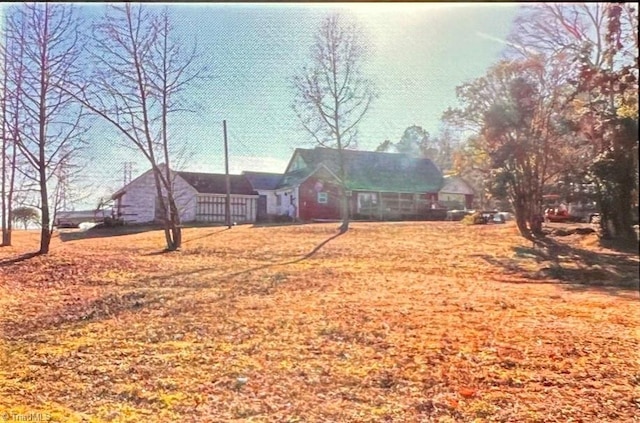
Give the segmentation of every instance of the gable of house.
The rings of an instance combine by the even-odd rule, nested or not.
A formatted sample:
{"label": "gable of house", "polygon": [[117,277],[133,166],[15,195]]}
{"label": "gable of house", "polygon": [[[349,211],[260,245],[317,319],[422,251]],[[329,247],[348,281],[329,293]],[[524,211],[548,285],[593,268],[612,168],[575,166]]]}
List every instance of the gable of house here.
{"label": "gable of house", "polygon": [[311,160],[306,153],[309,150],[305,149],[301,149],[299,148],[295,150],[295,151],[285,171],[287,173],[306,168],[310,165]]}
{"label": "gable of house", "polygon": [[442,193],[446,193],[468,195],[473,195],[474,193],[472,188],[465,180],[460,177],[456,176],[445,176],[443,179],[444,184],[440,191]]}
{"label": "gable of house", "polygon": [[[154,221],[158,216],[159,212],[158,191],[157,192],[153,171],[150,169],[136,178],[112,195],[112,199],[116,201],[116,214],[127,222],[134,223],[142,223]],[[171,171],[175,202],[180,212],[180,217],[182,221],[190,221],[195,219],[196,207],[196,201],[195,196],[197,192],[189,183]],[[162,187],[163,196],[166,196],[166,190]],[[164,169],[164,165],[160,165],[160,169]]]}

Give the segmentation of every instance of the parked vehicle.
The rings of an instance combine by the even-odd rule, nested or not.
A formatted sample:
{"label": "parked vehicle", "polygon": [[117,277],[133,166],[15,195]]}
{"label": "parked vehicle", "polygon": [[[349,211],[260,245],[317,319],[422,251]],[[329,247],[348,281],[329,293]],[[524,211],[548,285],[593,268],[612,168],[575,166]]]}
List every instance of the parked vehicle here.
{"label": "parked vehicle", "polygon": [[581,202],[567,203],[561,200],[560,195],[551,194],[543,196],[544,206],[545,207],[544,214],[545,221],[554,223],[565,222],[573,222],[596,223],[599,218],[596,202]]}
{"label": "parked vehicle", "polygon": [[70,220],[62,219],[57,219],[55,225],[53,225],[59,229],[64,228],[79,228],[80,224],[81,223],[74,222]]}
{"label": "parked vehicle", "polygon": [[570,203],[568,207],[568,213],[572,221],[578,222],[591,223],[595,223],[599,219],[599,215],[596,203],[594,202],[587,203]]}
{"label": "parked vehicle", "polygon": [[480,212],[484,220],[485,225],[486,224],[497,224],[506,223],[506,221],[505,217],[503,213],[495,210],[492,211],[482,211]]}
{"label": "parked vehicle", "polygon": [[105,209],[96,209],[94,210],[72,211],[61,211],[57,212],[54,223],[54,226],[58,228],[79,228],[81,223],[101,223],[106,217],[111,215],[112,211]]}
{"label": "parked vehicle", "polygon": [[567,222],[571,220],[571,217],[566,209],[564,210],[557,208],[559,207],[552,208],[550,207],[545,209],[544,215],[545,221],[555,223],[563,222]]}

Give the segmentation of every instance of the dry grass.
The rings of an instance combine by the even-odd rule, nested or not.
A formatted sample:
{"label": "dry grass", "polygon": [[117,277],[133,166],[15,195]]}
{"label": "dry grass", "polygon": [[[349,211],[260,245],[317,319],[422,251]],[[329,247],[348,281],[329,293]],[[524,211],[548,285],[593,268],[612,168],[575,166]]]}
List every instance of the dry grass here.
{"label": "dry grass", "polygon": [[[348,233],[325,242],[336,234],[336,224],[255,228],[250,227],[186,229],[183,251],[159,255],[163,235],[158,232],[63,242],[56,237],[51,255],[0,266],[0,414],[44,413],[54,422],[227,422],[231,421],[280,422],[633,422],[640,414],[640,318],[638,296],[638,257],[599,250],[583,237],[567,237],[557,250],[540,251],[521,241],[512,225],[468,227],[453,222],[401,224],[355,224]],[[0,249],[0,261],[36,248],[36,235],[16,233],[15,248]]]}

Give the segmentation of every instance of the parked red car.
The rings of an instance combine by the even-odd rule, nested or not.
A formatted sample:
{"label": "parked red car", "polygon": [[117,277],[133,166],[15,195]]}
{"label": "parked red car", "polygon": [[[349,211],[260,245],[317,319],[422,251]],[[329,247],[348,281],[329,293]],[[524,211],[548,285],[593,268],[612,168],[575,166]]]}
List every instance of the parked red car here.
{"label": "parked red car", "polygon": [[555,223],[560,222],[566,222],[572,219],[567,210],[566,209],[550,208],[546,208],[544,216],[546,221]]}

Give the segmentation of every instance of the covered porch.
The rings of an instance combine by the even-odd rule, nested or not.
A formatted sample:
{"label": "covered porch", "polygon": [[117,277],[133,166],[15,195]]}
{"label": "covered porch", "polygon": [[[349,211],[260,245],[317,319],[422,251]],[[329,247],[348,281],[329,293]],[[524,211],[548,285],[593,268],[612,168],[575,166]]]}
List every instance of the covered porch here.
{"label": "covered porch", "polygon": [[371,191],[354,191],[351,195],[351,214],[354,219],[371,220],[437,220],[437,215],[441,214],[446,215],[446,210],[438,206],[438,193],[414,193]]}

